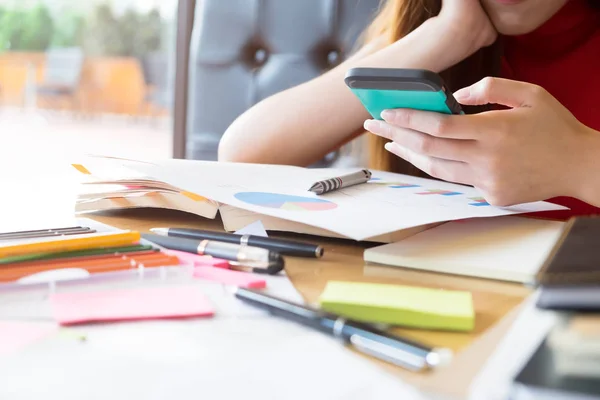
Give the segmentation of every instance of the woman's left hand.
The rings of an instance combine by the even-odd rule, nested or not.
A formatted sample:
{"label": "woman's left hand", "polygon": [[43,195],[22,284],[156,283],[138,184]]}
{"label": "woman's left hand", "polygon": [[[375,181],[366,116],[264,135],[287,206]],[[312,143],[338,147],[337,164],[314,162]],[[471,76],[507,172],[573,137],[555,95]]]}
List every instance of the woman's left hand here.
{"label": "woman's left hand", "polygon": [[496,78],[486,78],[472,86],[462,89],[455,93],[456,100],[465,105],[500,104],[511,108],[470,115],[454,115],[405,109],[386,110],[381,114],[384,121],[367,120],[364,127],[369,131],[392,141],[384,146],[387,150],[406,160],[430,175],[447,181],[471,185],[481,190],[489,203],[498,206],[505,206],[547,199],[558,196],[579,197],[585,174],[589,174],[586,168],[592,159],[599,157],[595,143],[599,136],[596,132],[581,123],[547,91],[536,85]]}

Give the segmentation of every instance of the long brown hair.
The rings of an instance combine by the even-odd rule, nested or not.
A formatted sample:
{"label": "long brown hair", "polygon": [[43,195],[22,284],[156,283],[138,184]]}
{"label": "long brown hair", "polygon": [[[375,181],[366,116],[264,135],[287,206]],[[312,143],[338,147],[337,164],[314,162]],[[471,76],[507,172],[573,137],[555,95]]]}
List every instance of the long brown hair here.
{"label": "long brown hair", "polygon": [[[440,13],[442,0],[382,0],[382,6],[369,28],[365,31],[364,40],[367,42],[375,38],[384,37],[389,45],[407,35],[428,19]],[[497,43],[492,46],[483,49],[440,74],[451,92],[472,84],[486,76],[497,76],[500,57],[500,45]],[[369,160],[370,168],[414,175],[427,176],[425,174],[407,162],[386,151],[383,147],[387,140],[375,135],[369,135]],[[479,109],[465,107],[465,113],[471,113]]]}

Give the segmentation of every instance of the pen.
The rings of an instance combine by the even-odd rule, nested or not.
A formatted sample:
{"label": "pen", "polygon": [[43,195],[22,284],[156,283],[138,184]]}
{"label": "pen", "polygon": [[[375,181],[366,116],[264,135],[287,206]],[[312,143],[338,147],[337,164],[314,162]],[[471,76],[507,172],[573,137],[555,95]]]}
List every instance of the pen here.
{"label": "pen", "polygon": [[303,257],[310,257],[319,258],[323,256],[324,252],[323,248],[320,246],[288,240],[269,238],[251,235],[242,235],[220,232],[180,228],[154,228],[150,230],[156,234],[166,236],[202,240],[212,240],[224,242],[252,246],[266,249],[277,252],[283,255]]}
{"label": "pen", "polygon": [[319,195],[333,191],[342,188],[360,184],[368,182],[371,178],[372,174],[369,170],[364,169],[354,173],[342,176],[319,181],[313,184],[309,190]]}
{"label": "pen", "polygon": [[142,238],[157,245],[168,249],[203,255],[209,255],[221,259],[230,260],[230,268],[247,272],[275,274],[284,269],[284,261],[280,254],[261,248],[239,245],[208,240],[198,240],[183,238],[169,237],[153,234],[142,234]]}
{"label": "pen", "polygon": [[238,288],[234,294],[237,298],[255,306],[266,310],[275,315],[286,318],[336,337],[351,345],[359,351],[412,371],[421,371],[434,368],[448,363],[452,354],[449,349],[437,349],[388,333],[369,324],[349,320],[341,316],[297,304],[257,291],[242,288]]}
{"label": "pen", "polygon": [[0,233],[0,240],[13,240],[30,239],[34,239],[46,237],[61,236],[65,236],[83,234],[96,233],[96,231],[92,229],[86,227],[84,228],[75,228],[55,229],[51,229],[40,231],[29,231],[6,233]]}

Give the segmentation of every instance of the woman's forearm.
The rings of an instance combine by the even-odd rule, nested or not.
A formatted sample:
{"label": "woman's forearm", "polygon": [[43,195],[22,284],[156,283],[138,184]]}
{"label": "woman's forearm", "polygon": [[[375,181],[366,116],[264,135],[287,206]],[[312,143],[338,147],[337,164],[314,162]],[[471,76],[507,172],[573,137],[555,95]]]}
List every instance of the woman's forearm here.
{"label": "woman's forearm", "polygon": [[372,44],[362,49],[354,56],[334,69],[315,79],[267,98],[244,113],[229,127],[222,138],[219,150],[219,159],[225,161],[300,165],[305,166],[317,161],[328,153],[361,133],[363,121],[370,117],[359,101],[345,85],[343,78],[347,70],[354,67],[424,68],[438,72],[466,57],[452,51],[451,40],[432,19],[404,38],[377,51],[378,44]]}

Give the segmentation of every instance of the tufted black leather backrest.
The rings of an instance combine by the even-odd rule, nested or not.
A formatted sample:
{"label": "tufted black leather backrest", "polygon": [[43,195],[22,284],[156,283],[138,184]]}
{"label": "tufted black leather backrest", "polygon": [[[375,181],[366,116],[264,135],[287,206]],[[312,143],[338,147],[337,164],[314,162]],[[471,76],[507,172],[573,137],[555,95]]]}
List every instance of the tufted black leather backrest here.
{"label": "tufted black leather backrest", "polygon": [[188,113],[186,147],[186,158],[209,160],[216,160],[219,140],[226,129],[239,115],[256,103],[273,94],[316,77],[345,59],[355,47],[356,40],[372,19],[380,4],[380,0],[199,0],[196,12],[190,57],[190,95],[188,101]]}

